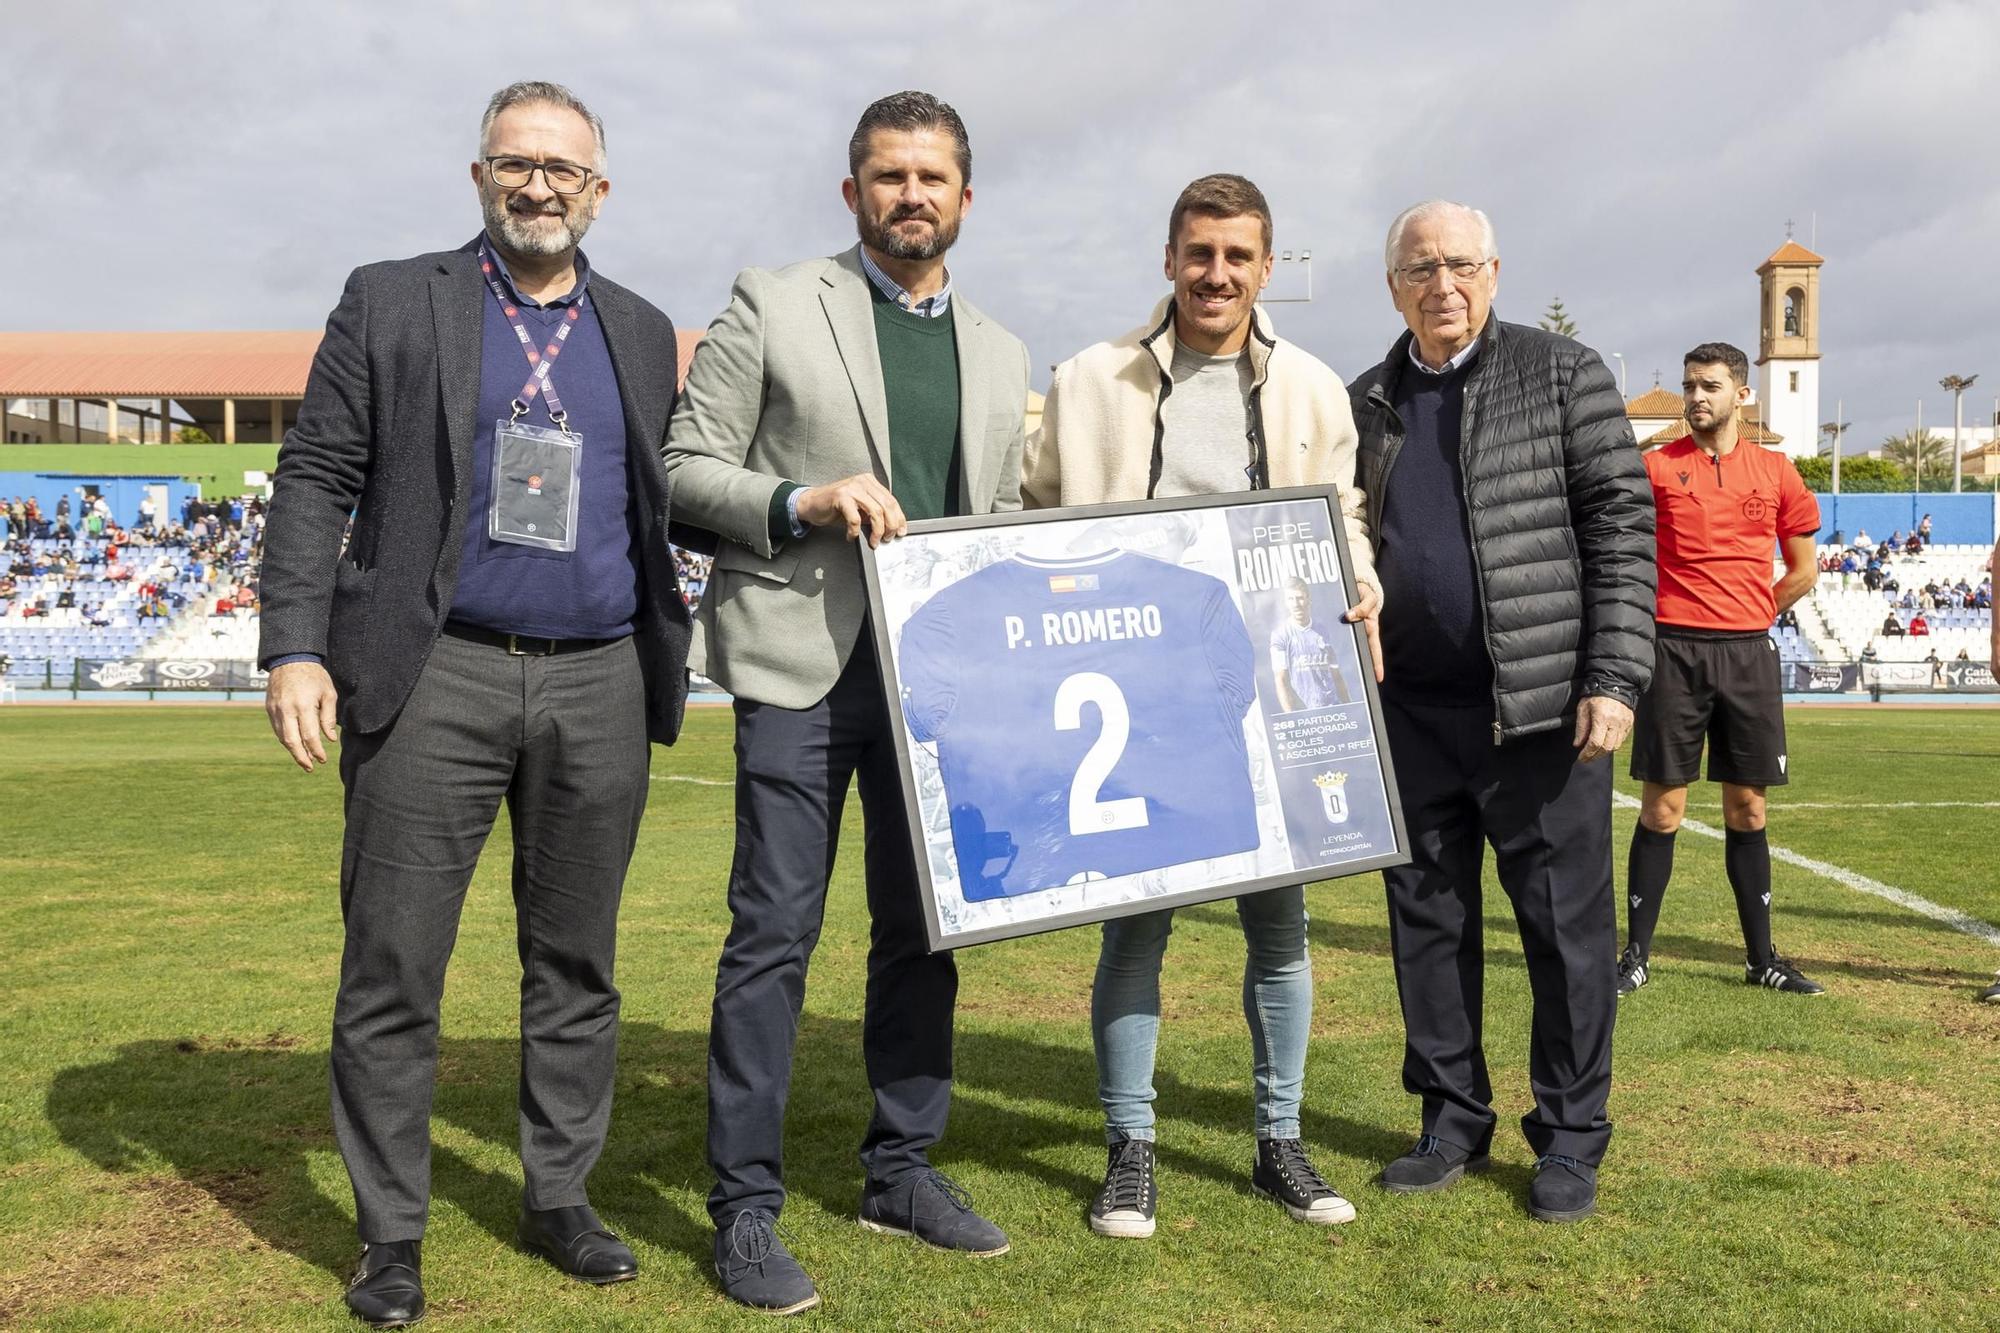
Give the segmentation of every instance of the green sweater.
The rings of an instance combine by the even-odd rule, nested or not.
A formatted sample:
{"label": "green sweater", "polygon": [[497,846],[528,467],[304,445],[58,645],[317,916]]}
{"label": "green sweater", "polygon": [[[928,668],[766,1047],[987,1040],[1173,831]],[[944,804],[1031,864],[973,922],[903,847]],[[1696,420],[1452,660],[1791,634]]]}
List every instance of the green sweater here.
{"label": "green sweater", "polygon": [[892,303],[871,283],[876,332],[888,409],[890,444],[890,489],[910,520],[960,515],[961,461],[958,440],[960,388],[952,312],[933,317],[908,313]]}

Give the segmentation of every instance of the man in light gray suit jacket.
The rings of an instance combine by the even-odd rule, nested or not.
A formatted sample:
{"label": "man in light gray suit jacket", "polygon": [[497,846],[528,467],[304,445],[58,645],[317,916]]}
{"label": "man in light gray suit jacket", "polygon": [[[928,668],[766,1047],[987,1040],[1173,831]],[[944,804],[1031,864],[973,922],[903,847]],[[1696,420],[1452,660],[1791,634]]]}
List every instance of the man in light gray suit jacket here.
{"label": "man in light gray suit jacket", "polygon": [[914,519],[1018,509],[1027,379],[1025,346],[954,293],[944,261],[971,199],[969,142],[957,113],[926,93],[900,93],[872,104],[855,129],[843,194],[862,237],[856,249],[774,271],[747,269],[698,350],[665,449],[678,519],[720,538],[690,661],[736,696],[738,840],[728,889],[732,923],[719,965],[711,1029],[708,1150],[717,1179],[709,1198],[718,1274],[726,1294],[754,1308],[792,1314],[817,1304],[816,1289],[772,1229],[782,1204],[783,1117],[807,964],[818,935],[846,790],[857,772],[866,828],[865,870],[872,929],[862,1047],[876,1106],[861,1151],[866,1177],[859,1214],[865,1226],[979,1256],[1005,1252],[1006,1235],[972,1210],[964,1191],[929,1165],[927,1151],[942,1136],[948,1111],[956,970],[949,953],[929,954],[917,878],[856,543],[892,540]]}

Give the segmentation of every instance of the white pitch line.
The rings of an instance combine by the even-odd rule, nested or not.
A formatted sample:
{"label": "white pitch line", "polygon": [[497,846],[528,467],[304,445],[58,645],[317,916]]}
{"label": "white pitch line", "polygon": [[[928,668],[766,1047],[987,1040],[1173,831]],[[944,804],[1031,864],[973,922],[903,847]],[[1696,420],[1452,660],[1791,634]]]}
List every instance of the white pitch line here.
{"label": "white pitch line", "polygon": [[689,776],[652,774],[648,777],[653,781],[661,781],[676,782],[715,787],[727,787],[735,785],[732,781],[716,780]]}
{"label": "white pitch line", "polygon": [[[1839,866],[1804,856],[1787,848],[1771,845],[1769,849],[1772,858],[1833,881],[1851,889],[1878,897],[1946,925],[1955,930],[1991,945],[2000,946],[2000,928],[1961,912]],[[1724,839],[1723,830],[1693,819],[1683,819],[1682,828],[1716,840]],[[1615,804],[1629,808],[1640,809],[1641,801],[1622,792],[1613,792]]]}
{"label": "white pitch line", "polygon": [[[1802,802],[1768,803],[1767,808],[1771,811],[1810,810],[1884,810],[1907,809],[1982,808],[2000,808],[2000,801],[1941,801],[1929,802],[1907,801],[1903,802]],[[1704,803],[1690,802],[1688,808],[1722,809],[1721,803]]]}

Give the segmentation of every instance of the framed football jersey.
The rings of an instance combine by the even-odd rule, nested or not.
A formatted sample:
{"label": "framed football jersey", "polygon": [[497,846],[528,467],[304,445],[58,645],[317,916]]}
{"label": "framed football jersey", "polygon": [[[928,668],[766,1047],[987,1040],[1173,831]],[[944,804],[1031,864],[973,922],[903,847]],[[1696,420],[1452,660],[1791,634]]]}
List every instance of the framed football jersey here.
{"label": "framed football jersey", "polygon": [[904,539],[862,552],[874,631],[897,744],[932,948],[955,947],[1383,868],[1409,859],[1391,762],[1377,731],[1378,704],[1364,632],[1343,620],[1355,591],[1334,492],[1301,488],[917,522]]}

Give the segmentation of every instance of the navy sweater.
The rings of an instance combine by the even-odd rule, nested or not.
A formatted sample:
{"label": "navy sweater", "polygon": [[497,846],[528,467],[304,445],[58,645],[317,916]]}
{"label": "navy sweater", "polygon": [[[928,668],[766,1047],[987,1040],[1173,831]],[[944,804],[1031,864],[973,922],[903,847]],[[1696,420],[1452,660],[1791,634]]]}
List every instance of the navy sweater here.
{"label": "navy sweater", "polygon": [[1386,677],[1381,692],[1392,698],[1421,703],[1491,707],[1494,669],[1484,639],[1484,612],[1466,512],[1465,484],[1460,451],[1465,384],[1476,356],[1443,375],[1429,375],[1412,366],[1401,367],[1392,400],[1405,426],[1405,438],[1381,484],[1381,512],[1376,564],[1385,597],[1381,625]]}

